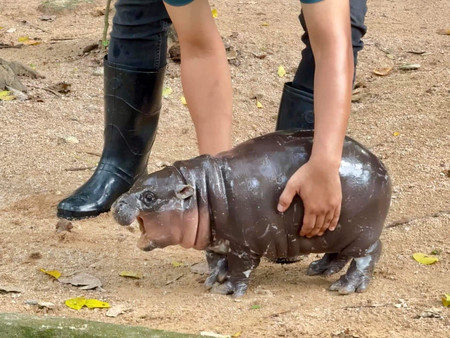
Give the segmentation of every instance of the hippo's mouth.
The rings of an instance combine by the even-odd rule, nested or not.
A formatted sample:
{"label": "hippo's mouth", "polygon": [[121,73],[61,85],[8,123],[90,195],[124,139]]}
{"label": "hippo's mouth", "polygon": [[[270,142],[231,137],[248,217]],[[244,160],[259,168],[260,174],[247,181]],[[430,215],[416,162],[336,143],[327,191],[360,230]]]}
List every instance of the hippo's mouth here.
{"label": "hippo's mouth", "polygon": [[144,223],[143,219],[139,216],[137,216],[136,219],[139,225],[139,228],[141,232],[141,234],[145,234],[145,230]]}
{"label": "hippo's mouth", "polygon": [[144,251],[151,251],[157,248],[153,241],[148,241],[148,240],[145,235],[147,235],[146,234],[143,217],[137,216],[136,219],[139,225],[140,233],[141,231],[141,236],[137,243],[138,248]]}

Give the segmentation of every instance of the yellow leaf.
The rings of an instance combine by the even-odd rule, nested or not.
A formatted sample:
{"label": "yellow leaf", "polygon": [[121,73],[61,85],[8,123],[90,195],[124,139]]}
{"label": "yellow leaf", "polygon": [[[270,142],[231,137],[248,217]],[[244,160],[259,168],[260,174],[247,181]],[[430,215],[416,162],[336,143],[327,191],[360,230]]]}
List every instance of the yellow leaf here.
{"label": "yellow leaf", "polygon": [[0,26],[0,30],[2,30],[4,28]]}
{"label": "yellow leaf", "polygon": [[173,91],[172,88],[168,87],[165,87],[162,92],[162,96],[165,98],[166,98],[171,94],[172,94]]}
{"label": "yellow leaf", "polygon": [[448,307],[450,306],[450,294],[444,294],[442,297],[442,302],[443,306]]}
{"label": "yellow leaf", "polygon": [[173,261],[172,263],[173,267],[178,267],[183,266],[185,265],[181,262]]}
{"label": "yellow leaf", "polygon": [[280,65],[278,68],[277,73],[279,77],[284,77],[286,74],[286,72],[283,66]]}
{"label": "yellow leaf", "polygon": [[28,45],[38,45],[42,42],[41,41],[31,40],[27,40],[23,42],[23,44]]}
{"label": "yellow leaf", "polygon": [[450,29],[440,29],[436,31],[438,32],[437,33],[441,35],[450,35]]}
{"label": "yellow leaf", "polygon": [[60,272],[56,270],[46,270],[42,268],[41,267],[40,271],[53,277],[56,279],[59,279],[61,275],[61,272]]}
{"label": "yellow leaf", "polygon": [[183,105],[187,105],[187,102],[184,96],[182,96],[181,99],[180,99]]}
{"label": "yellow leaf", "polygon": [[376,75],[381,76],[385,76],[389,74],[393,68],[394,67],[386,67],[382,68],[378,68],[373,70],[372,72]]}
{"label": "yellow leaf", "polygon": [[18,42],[22,42],[22,43],[26,41],[30,40],[28,36],[22,36],[18,38]]}
{"label": "yellow leaf", "polygon": [[394,133],[393,131],[393,136],[399,136],[400,134],[400,132],[396,131]]}
{"label": "yellow leaf", "polygon": [[418,262],[422,264],[427,265],[433,264],[439,261],[437,257],[432,257],[422,253],[414,253],[413,256],[414,259]]}
{"label": "yellow leaf", "polygon": [[68,306],[68,307],[78,311],[79,310],[84,306],[86,305],[86,301],[88,301],[83,297],[77,297],[79,298],[75,298],[69,299],[65,301],[65,305]]}
{"label": "yellow leaf", "polygon": [[0,100],[3,101],[7,101],[14,100],[15,98],[15,96],[11,94],[11,92],[6,90],[4,91],[0,91]]}
{"label": "yellow leaf", "polygon": [[110,308],[110,304],[106,302],[101,301],[96,299],[87,299],[85,302],[85,306],[89,308]]}
{"label": "yellow leaf", "polygon": [[123,271],[119,273],[120,276],[125,277],[140,279],[144,277],[143,276],[142,274],[138,272],[127,271]]}
{"label": "yellow leaf", "polygon": [[212,9],[211,14],[212,12],[212,17],[215,18],[219,17],[218,16],[218,12],[217,9]]}
{"label": "yellow leaf", "polygon": [[256,104],[257,108],[261,109],[262,107],[263,109],[263,105],[258,101],[256,101]]}
{"label": "yellow leaf", "polygon": [[243,331],[240,331],[235,333],[230,337],[235,338],[240,337],[242,332]]}
{"label": "yellow leaf", "polygon": [[263,26],[269,26],[269,23],[265,22],[264,22],[260,25]]}

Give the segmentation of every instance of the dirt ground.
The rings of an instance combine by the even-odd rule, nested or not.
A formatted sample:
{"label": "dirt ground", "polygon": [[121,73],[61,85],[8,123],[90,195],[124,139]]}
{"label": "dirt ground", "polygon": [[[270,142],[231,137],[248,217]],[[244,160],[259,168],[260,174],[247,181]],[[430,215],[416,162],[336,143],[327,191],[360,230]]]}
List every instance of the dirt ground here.
{"label": "dirt ground", "polygon": [[[282,266],[265,262],[253,273],[248,294],[239,301],[205,292],[202,285],[204,277],[191,273],[189,266],[204,259],[201,252],[173,247],[148,253],[139,251],[135,245],[140,231],[134,226],[128,228],[117,225],[109,214],[75,223],[71,233],[55,233],[56,203],[89,178],[102,150],[103,106],[102,76],[95,75],[101,65],[102,53],[81,54],[82,48],[101,39],[104,18],[91,15],[93,8],[103,5],[103,0],[80,5],[74,10],[57,14],[55,21],[40,21],[39,0],[3,0],[0,8],[0,43],[16,43],[21,36],[41,39],[40,45],[0,49],[0,57],[34,67],[45,79],[21,79],[29,89],[31,100],[0,102],[0,285],[19,288],[23,293],[0,294],[0,312],[16,312],[32,314],[73,317],[193,333],[208,331],[245,337],[445,337],[450,329],[450,309],[440,305],[441,294],[450,292],[450,177],[450,118],[450,36],[436,34],[437,29],[449,29],[450,9],[446,1],[429,0],[424,7],[422,0],[398,1],[370,1],[366,22],[369,28],[359,60],[357,80],[362,86],[352,110],[348,133],[382,158],[392,174],[394,186],[392,205],[387,224],[402,220],[401,224],[386,228],[382,236],[384,253],[376,268],[372,284],[367,293],[341,296],[326,290],[337,277],[308,277],[305,273],[307,265],[318,256],[312,255],[297,264]],[[300,7],[297,0],[230,1],[216,0],[211,3],[219,14],[216,20],[221,32],[238,52],[238,63],[231,65],[234,91],[234,143],[273,131],[283,83],[292,78],[300,56],[301,30],[297,17]],[[196,156],[196,143],[187,108],[181,104],[180,66],[170,61],[165,85],[174,91],[164,102],[159,130],[148,168],[153,171],[165,163]],[[65,276],[81,271],[91,273],[102,280],[105,291],[85,291],[58,282],[40,272],[39,268],[60,270]],[[106,317],[103,309],[74,311],[64,306],[64,300],[78,296],[102,299],[114,305],[123,304],[131,310],[115,318]],[[412,259],[413,252],[428,252],[439,250],[439,263],[422,266]],[[62,81],[72,84],[70,93],[57,96],[43,88]],[[24,303],[31,299],[55,303],[55,309],[46,310]],[[139,271],[145,275],[141,280],[125,279],[118,274],[124,270]],[[373,75],[373,69],[394,66],[388,76]],[[402,71],[397,68],[404,63],[421,65],[418,70]],[[288,73],[283,79],[277,75],[278,65],[283,65]],[[77,138],[78,144],[65,141],[69,136]],[[255,95],[263,106],[257,109]],[[420,315],[430,309],[433,315]],[[266,54],[264,60],[254,56]]]}

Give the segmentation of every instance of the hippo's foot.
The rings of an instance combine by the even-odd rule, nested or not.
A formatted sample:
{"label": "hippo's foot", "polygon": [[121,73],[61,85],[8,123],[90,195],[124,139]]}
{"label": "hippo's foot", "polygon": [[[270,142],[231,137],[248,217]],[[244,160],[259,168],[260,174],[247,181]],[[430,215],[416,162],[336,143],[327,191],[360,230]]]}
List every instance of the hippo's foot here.
{"label": "hippo's foot", "polygon": [[381,252],[381,243],[379,240],[368,249],[366,256],[354,258],[351,263],[350,266],[345,275],[341,276],[339,280],[333,283],[330,287],[330,291],[337,291],[341,294],[348,294],[356,292],[362,292],[366,291],[372,278],[374,267],[380,256]]}
{"label": "hippo's foot", "polygon": [[322,258],[311,263],[308,268],[307,273],[308,276],[320,275],[329,276],[340,271],[348,262],[352,258],[347,256],[336,253],[326,253]]}
{"label": "hippo's foot", "polygon": [[206,256],[209,268],[209,275],[205,282],[204,281],[204,286],[209,290],[217,282],[222,283],[227,279],[228,271],[227,256],[222,254],[218,254],[212,251],[206,250]]}
{"label": "hippo's foot", "polygon": [[[241,249],[230,246],[230,251],[227,253],[225,263],[227,263],[228,273],[223,281],[216,279],[217,282],[222,283],[219,285],[215,285],[210,292],[227,295],[233,294],[231,295],[236,298],[243,296],[247,290],[251,272],[260,264],[260,257]],[[214,275],[207,278],[208,286],[214,279]]]}
{"label": "hippo's foot", "polygon": [[232,297],[237,298],[243,296],[246,292],[248,288],[248,280],[246,281],[240,281],[233,283],[233,282],[229,280],[222,284],[217,284],[212,287],[211,292],[212,293],[226,295],[232,295]]}

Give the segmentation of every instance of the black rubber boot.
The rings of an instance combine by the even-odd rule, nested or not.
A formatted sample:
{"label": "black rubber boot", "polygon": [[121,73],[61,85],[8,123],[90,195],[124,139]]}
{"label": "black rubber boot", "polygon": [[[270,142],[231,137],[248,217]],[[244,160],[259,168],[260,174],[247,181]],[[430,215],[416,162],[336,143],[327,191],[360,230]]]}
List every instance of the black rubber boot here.
{"label": "black rubber boot", "polygon": [[81,219],[95,216],[108,211],[115,200],[130,188],[137,178],[147,172],[148,157],[155,138],[161,105],[162,90],[165,68],[155,71],[136,70],[109,63],[105,57],[104,65],[105,117],[104,144],[102,155],[96,170],[90,179],[70,196],[59,203],[57,210],[57,217],[69,219]]}
{"label": "black rubber boot", "polygon": [[314,129],[313,94],[306,91],[295,88],[292,86],[292,82],[289,82],[284,85],[277,121],[276,130],[301,129],[303,130]]}

